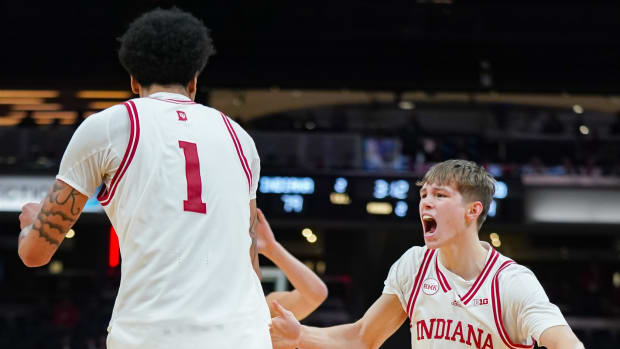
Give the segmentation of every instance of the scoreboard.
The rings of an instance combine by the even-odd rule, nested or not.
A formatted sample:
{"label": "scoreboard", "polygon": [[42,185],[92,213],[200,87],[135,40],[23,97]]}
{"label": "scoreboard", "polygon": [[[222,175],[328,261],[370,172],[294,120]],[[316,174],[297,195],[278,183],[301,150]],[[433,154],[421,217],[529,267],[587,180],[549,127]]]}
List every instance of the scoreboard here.
{"label": "scoreboard", "polygon": [[[280,174],[266,172],[260,179],[257,191],[257,204],[270,217],[281,218],[363,222],[368,221],[418,222],[419,189],[415,183],[418,178],[411,176],[372,176],[367,173],[347,175],[343,173],[331,175],[323,174],[298,175]],[[19,212],[24,202],[39,201],[45,196],[53,177],[0,176],[0,212]],[[489,211],[490,220],[505,222],[519,221],[523,219],[523,188],[520,180],[504,181],[500,179],[497,183],[495,196]],[[103,210],[94,197],[87,204],[84,211],[102,215]]]}
{"label": "scoreboard", "polygon": [[[304,218],[346,220],[371,220],[418,221],[419,188],[415,183],[418,178],[404,177],[379,177],[359,175],[341,176],[331,175],[291,176],[266,174],[260,178],[257,194],[257,203],[270,217],[289,218]],[[500,180],[497,182],[495,196],[489,211],[489,217],[510,218],[511,214],[504,214],[503,209],[506,201],[516,197],[519,191],[520,183],[509,184]],[[509,186],[517,191],[511,195]]]}

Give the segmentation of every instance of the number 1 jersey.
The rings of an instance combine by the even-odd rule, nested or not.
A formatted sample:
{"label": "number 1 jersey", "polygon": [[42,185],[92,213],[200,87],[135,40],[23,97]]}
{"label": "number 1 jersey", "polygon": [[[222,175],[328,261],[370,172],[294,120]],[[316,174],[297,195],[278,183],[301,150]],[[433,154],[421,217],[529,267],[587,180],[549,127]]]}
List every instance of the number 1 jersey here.
{"label": "number 1 jersey", "polygon": [[121,251],[121,282],[109,327],[108,346],[112,348],[182,348],[232,346],[270,347],[268,328],[269,314],[260,283],[252,267],[249,252],[251,241],[249,234],[250,200],[255,199],[260,167],[259,159],[253,140],[239,125],[217,110],[195,103],[185,96],[169,93],[157,93],[145,98],[134,99],[90,116],[75,133],[63,157],[58,178],[90,197],[102,181],[104,183],[97,197],[117,232]]}

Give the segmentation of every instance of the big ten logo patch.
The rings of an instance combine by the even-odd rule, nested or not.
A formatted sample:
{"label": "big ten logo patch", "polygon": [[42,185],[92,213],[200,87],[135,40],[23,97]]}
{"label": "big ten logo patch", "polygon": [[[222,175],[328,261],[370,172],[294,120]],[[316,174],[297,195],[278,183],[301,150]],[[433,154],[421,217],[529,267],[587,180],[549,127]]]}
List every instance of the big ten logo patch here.
{"label": "big ten logo patch", "polygon": [[488,298],[481,298],[477,299],[473,299],[473,303],[475,306],[480,305],[487,305],[488,303]]}
{"label": "big ten logo patch", "polygon": [[439,288],[439,284],[437,280],[431,278],[424,280],[422,287],[423,292],[428,295],[433,295],[437,292]]}
{"label": "big ten logo patch", "polygon": [[176,111],[178,116],[178,120],[181,121],[187,121],[187,117],[185,113],[182,111]]}

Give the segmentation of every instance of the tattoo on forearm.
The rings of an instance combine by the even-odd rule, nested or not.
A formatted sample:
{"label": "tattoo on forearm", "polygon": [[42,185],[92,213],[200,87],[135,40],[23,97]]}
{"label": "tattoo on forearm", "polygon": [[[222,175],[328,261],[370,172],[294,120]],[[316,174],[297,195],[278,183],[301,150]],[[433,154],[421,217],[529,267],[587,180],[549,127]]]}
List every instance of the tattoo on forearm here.
{"label": "tattoo on forearm", "polygon": [[76,196],[80,193],[72,188],[65,198],[61,199],[62,190],[62,186],[57,183],[54,184],[53,192],[58,192],[55,197],[56,204],[62,205],[66,204],[71,199],[71,204],[70,213],[74,215],[78,215],[82,209],[79,208],[75,209],[76,200]]}
{"label": "tattoo on forearm", "polygon": [[250,248],[251,254],[251,258],[253,265],[258,255],[257,244],[257,240],[256,223],[257,221],[256,216],[251,222],[250,231],[249,231],[251,239],[251,250]]}
{"label": "tattoo on forearm", "polygon": [[250,218],[250,237],[252,240],[252,244],[250,247],[250,255],[252,258],[252,265],[258,265],[258,235],[256,232],[256,226],[258,223],[258,214],[257,214],[252,218]]}
{"label": "tattoo on forearm", "polygon": [[39,237],[40,237],[44,239],[49,243],[53,245],[59,245],[60,243],[60,241],[53,238],[49,235],[44,232],[43,230],[39,230]]}
{"label": "tattoo on forearm", "polygon": [[40,211],[34,223],[33,229],[38,231],[39,236],[52,245],[59,245],[63,236],[78,218],[83,208],[77,202],[77,198],[80,193],[73,188],[55,183],[53,187],[44,200]]}

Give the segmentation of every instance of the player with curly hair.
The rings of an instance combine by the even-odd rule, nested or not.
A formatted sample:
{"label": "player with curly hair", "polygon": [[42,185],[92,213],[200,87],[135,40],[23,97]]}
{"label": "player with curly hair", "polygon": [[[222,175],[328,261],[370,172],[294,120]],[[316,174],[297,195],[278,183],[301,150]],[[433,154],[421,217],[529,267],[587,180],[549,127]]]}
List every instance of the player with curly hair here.
{"label": "player with curly hair", "polygon": [[78,128],[65,151],[55,183],[41,204],[29,203],[22,208],[18,253],[25,265],[34,268],[48,263],[81,213],[87,200],[103,182],[97,197],[118,233],[122,260],[120,286],[108,330],[107,348],[111,349],[166,348],[271,348],[268,326],[270,316],[259,279],[255,225],[256,215],[256,193],[261,163],[252,138],[236,123],[219,111],[194,102],[198,77],[214,50],[207,28],[193,15],[177,9],[166,10],[156,9],[137,18],[120,39],[119,59],[131,78],[131,89],[139,97],[90,116]]}

